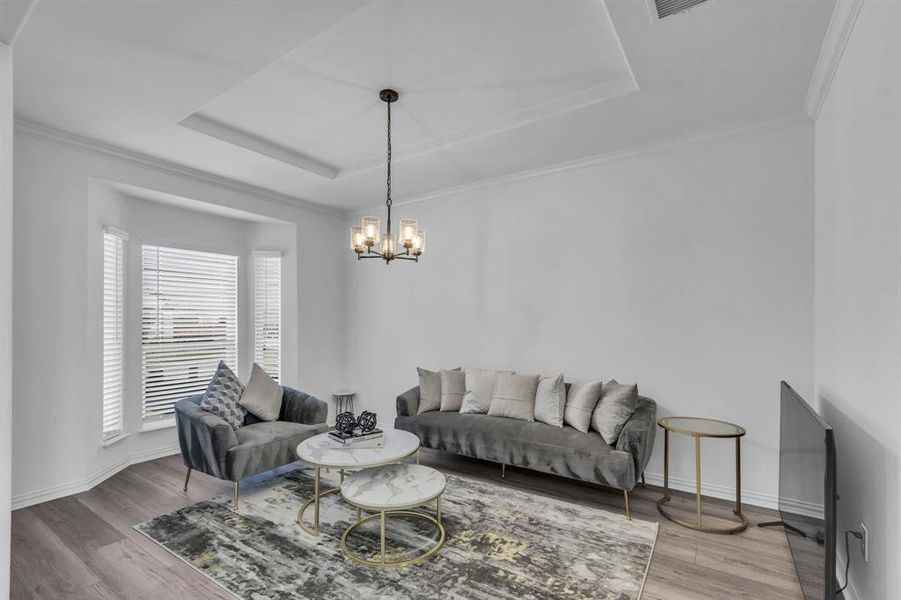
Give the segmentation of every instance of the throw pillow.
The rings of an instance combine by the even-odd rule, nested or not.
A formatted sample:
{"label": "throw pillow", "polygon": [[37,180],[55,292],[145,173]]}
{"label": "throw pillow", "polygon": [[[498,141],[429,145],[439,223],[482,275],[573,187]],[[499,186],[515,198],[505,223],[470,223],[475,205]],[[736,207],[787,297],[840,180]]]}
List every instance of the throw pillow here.
{"label": "throw pillow", "polygon": [[602,381],[595,381],[591,382],[578,382],[571,385],[566,401],[564,413],[564,422],[578,430],[587,433],[593,412],[598,402],[602,387]]}
{"label": "throw pillow", "polygon": [[420,400],[418,410],[418,415],[426,412],[439,410],[441,402],[441,381],[440,372],[431,371],[421,368],[417,368],[420,381]]}
{"label": "throw pillow", "polygon": [[615,444],[625,424],[636,410],[638,403],[637,384],[627,385],[620,384],[615,380],[611,380],[603,385],[599,402],[593,413],[591,421],[591,429],[596,430],[609,445]]}
{"label": "throw pillow", "polygon": [[459,411],[462,405],[462,401],[465,391],[465,375],[462,371],[456,370],[451,371],[441,370],[440,375],[441,392],[440,411]]}
{"label": "throw pillow", "polygon": [[562,427],[564,423],[564,412],[566,400],[566,390],[564,380],[564,373],[553,376],[541,377],[538,383],[535,402],[535,420],[541,422],[558,427]]}
{"label": "throw pillow", "polygon": [[467,368],[464,372],[465,376],[465,392],[460,413],[487,414],[493,395],[496,377],[500,373],[513,374],[513,371],[505,371],[499,372],[491,370]]}
{"label": "throw pillow", "polygon": [[496,380],[492,399],[490,403],[488,414],[492,416],[504,417],[532,422],[535,420],[535,407],[536,393],[540,376],[508,374],[498,374]]}
{"label": "throw pillow", "polygon": [[224,361],[220,361],[216,371],[203,396],[200,405],[202,409],[217,415],[224,420],[234,429],[241,428],[247,412],[239,403],[244,387],[237,377],[225,363]]}
{"label": "throw pillow", "polygon": [[278,419],[281,409],[283,397],[283,388],[271,378],[265,370],[254,362],[250,377],[240,398],[240,404],[251,413],[264,421],[274,421]]}

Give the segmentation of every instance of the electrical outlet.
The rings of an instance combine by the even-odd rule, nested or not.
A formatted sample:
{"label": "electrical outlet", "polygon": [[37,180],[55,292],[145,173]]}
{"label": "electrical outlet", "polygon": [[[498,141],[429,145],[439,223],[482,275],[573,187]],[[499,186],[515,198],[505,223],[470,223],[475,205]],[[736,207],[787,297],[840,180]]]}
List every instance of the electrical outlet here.
{"label": "electrical outlet", "polygon": [[861,535],[860,539],[861,547],[865,563],[868,563],[868,531],[866,527],[862,521],[860,524],[860,531]]}

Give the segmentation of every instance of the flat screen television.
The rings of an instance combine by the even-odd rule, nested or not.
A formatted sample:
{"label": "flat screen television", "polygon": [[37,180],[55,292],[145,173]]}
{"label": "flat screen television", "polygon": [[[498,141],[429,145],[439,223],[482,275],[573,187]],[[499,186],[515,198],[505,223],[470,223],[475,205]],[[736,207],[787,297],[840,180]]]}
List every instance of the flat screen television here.
{"label": "flat screen television", "polygon": [[805,600],[833,600],[836,592],[836,452],[832,428],[783,380],[781,387],[780,462],[779,487],[779,510]]}

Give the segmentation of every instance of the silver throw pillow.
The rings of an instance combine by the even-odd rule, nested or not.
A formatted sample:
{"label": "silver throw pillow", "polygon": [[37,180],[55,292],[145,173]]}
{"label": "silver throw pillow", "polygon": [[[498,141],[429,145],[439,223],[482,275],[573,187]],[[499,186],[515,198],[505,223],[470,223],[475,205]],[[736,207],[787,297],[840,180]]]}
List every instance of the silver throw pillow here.
{"label": "silver throw pillow", "polygon": [[566,402],[564,414],[564,422],[578,430],[587,433],[593,412],[598,402],[602,387],[602,381],[595,381],[591,382],[578,382],[571,385]]}
{"label": "silver throw pillow", "polygon": [[283,388],[271,378],[266,371],[255,362],[252,368],[251,376],[240,398],[240,405],[263,421],[274,421],[278,419],[283,401]]}
{"label": "silver throw pillow", "polygon": [[496,377],[500,373],[512,374],[512,371],[497,372],[492,370],[468,368],[464,369],[465,377],[465,392],[460,413],[487,414],[493,395]]}
{"label": "silver throw pillow", "polygon": [[439,410],[441,402],[441,378],[439,372],[431,371],[421,368],[417,368],[420,381],[420,400],[418,410],[418,415],[426,412]]}
{"label": "silver throw pillow", "polygon": [[611,380],[603,385],[600,400],[592,415],[591,424],[591,429],[596,430],[609,445],[615,444],[624,426],[636,409],[638,404],[637,384],[628,385],[620,384],[615,380]]}
{"label": "silver throw pillow", "polygon": [[564,373],[553,376],[542,376],[539,380],[536,393],[535,408],[535,420],[540,422],[559,427],[564,426],[564,414],[566,399],[566,390],[564,380]]}
{"label": "silver throw pillow", "polygon": [[536,391],[538,386],[539,376],[507,374],[498,374],[496,380],[492,399],[490,403],[488,414],[492,416],[504,417],[532,422],[535,420],[535,407]]}
{"label": "silver throw pillow", "polygon": [[463,398],[465,391],[465,376],[463,372],[458,370],[448,371],[443,369],[440,373],[441,389],[440,411],[459,411],[461,407]]}

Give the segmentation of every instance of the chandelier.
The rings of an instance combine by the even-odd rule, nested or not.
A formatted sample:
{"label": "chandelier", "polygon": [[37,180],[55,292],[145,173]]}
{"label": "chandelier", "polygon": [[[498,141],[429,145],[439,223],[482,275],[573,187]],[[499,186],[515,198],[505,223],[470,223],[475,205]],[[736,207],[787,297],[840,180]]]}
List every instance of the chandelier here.
{"label": "chandelier", "polygon": [[[399,93],[391,89],[382,89],[379,94],[380,99],[387,104],[387,172],[386,187],[387,227],[385,233],[380,233],[380,221],[378,217],[364,216],[360,227],[351,227],[351,249],[356,253],[358,260],[373,258],[382,259],[386,264],[396,259],[418,261],[425,249],[425,231],[419,228],[416,220],[401,218],[397,241],[392,232],[391,209],[392,205],[391,192],[391,161],[392,157],[391,136],[391,104],[398,100]],[[398,251],[398,246],[403,249]]]}

